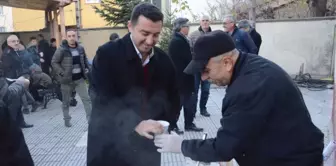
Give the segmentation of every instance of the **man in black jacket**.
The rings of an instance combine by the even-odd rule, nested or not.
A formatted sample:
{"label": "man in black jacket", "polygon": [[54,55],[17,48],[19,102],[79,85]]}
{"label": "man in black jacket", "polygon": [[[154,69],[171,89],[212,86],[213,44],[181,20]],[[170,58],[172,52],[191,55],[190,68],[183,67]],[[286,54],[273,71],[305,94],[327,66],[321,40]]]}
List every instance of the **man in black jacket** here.
{"label": "man in black jacket", "polygon": [[[177,18],[173,23],[173,31],[174,31],[172,39],[169,44],[169,54],[173,61],[176,68],[178,86],[180,95],[181,109],[183,108],[184,112],[184,116],[185,130],[188,131],[194,131],[199,132],[204,130],[198,127],[193,123],[194,117],[195,111],[194,113],[196,103],[195,98],[192,96],[195,90],[194,86],[194,79],[195,79],[193,75],[188,75],[183,72],[189,63],[191,61],[192,57],[189,39],[188,40],[187,36],[189,32],[189,28],[188,19],[184,18]],[[175,128],[175,132],[182,133],[177,127],[176,123],[172,123],[171,127]]]}
{"label": "man in black jacket", "polygon": [[7,46],[5,46],[5,48],[1,57],[1,61],[3,62],[3,66],[4,76],[5,77],[13,79],[16,79],[23,75],[28,74],[29,74],[29,70],[26,68],[24,68],[24,63],[23,59],[24,55],[25,52],[20,51],[19,49],[20,45],[20,41],[16,35],[9,35],[7,39]]}
{"label": "man in black jacket", "polygon": [[240,20],[238,24],[238,28],[250,34],[251,37],[258,49],[257,55],[259,53],[260,47],[262,43],[262,39],[260,34],[256,31],[256,29],[252,27],[252,26],[249,22],[248,20]]}
{"label": "man in black jacket", "polygon": [[51,61],[53,56],[57,49],[56,43],[56,39],[55,38],[51,38],[50,40],[50,44],[46,52],[47,52],[44,56],[44,58],[43,56],[45,62],[43,63],[42,64],[42,68],[43,72],[49,75],[50,77],[50,71],[52,67],[51,65]]}
{"label": "man in black jacket", "polygon": [[[13,79],[17,79],[22,76],[26,76],[30,74],[29,68],[25,67],[24,62],[25,64],[25,60],[26,52],[21,50],[20,49],[20,41],[16,35],[10,35],[7,39],[7,46],[4,50],[3,54],[1,57],[1,68],[3,72],[3,76],[7,78]],[[22,95],[19,100],[17,98],[10,100],[12,103],[9,109],[15,119],[20,125],[20,127],[27,128],[33,127],[33,125],[27,124],[24,119],[24,116],[22,115],[21,106],[22,106],[21,97],[22,97],[23,100],[25,96],[23,93]]]}
{"label": "man in black jacket", "polygon": [[49,74],[49,69],[50,65],[46,62],[48,59],[48,57],[46,57],[49,51],[49,44],[47,40],[45,39],[43,34],[38,34],[38,52],[41,58],[41,65],[43,72]]}
{"label": "man in black jacket", "polygon": [[221,126],[218,131],[216,138],[201,140],[184,140],[179,136],[175,134],[165,134],[155,137],[155,143],[159,148],[159,152],[182,152],[184,156],[189,157],[193,160],[197,161],[212,162],[236,160],[240,166],[320,166],[322,163],[322,153],[324,145],[323,140],[323,133],[313,124],[301,93],[297,86],[283,69],[274,63],[258,55],[244,53],[237,50],[233,41],[229,35],[221,31],[216,31],[200,37],[195,45],[195,56],[184,72],[191,74],[202,71],[202,79],[207,79],[220,86],[228,86],[223,100]]}
{"label": "man in black jacket", "polygon": [[170,122],[174,121],[178,117],[180,105],[178,89],[176,81],[176,74],[173,63],[169,56],[163,51],[155,46],[159,39],[159,35],[163,26],[163,13],[155,6],[148,3],[142,3],[134,7],[128,27],[129,33],[119,40],[111,41],[98,48],[92,67],[92,86],[96,96],[93,102],[93,109],[89,126],[88,135],[87,162],[87,166],[160,166],[161,162],[160,152],[158,153],[153,141],[153,134],[159,134],[163,132],[163,126],[155,120],[164,120]]}

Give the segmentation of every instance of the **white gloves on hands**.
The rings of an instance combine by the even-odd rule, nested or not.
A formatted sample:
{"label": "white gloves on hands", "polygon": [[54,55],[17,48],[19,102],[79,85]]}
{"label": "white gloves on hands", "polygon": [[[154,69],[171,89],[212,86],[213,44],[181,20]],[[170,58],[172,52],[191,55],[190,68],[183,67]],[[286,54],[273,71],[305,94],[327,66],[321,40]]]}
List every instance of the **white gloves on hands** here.
{"label": "white gloves on hands", "polygon": [[176,153],[182,153],[181,147],[182,149],[182,144],[183,138],[174,132],[171,132],[171,134],[163,134],[155,136],[154,143],[159,149],[158,148],[158,152],[163,153],[169,152]]}

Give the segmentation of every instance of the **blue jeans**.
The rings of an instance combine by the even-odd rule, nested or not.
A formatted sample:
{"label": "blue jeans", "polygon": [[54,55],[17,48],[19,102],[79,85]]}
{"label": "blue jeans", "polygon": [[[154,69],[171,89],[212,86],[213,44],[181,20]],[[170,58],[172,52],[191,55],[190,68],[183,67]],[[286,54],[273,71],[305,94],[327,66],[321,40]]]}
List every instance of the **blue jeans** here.
{"label": "blue jeans", "polygon": [[[199,73],[195,75],[195,93],[194,93],[196,103],[198,100],[198,94],[200,86],[201,86],[201,93],[200,100],[199,104],[200,110],[204,110],[206,109],[206,105],[209,97],[210,85],[211,85],[209,81],[206,80],[204,81],[201,80],[201,73]],[[195,108],[195,114],[196,112],[196,106]]]}

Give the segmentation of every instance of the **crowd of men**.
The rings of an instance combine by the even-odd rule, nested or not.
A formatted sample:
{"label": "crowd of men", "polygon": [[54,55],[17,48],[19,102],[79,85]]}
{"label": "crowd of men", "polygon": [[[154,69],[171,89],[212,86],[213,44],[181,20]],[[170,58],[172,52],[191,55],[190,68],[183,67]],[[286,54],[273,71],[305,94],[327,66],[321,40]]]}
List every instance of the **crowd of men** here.
{"label": "crowd of men", "polygon": [[[3,53],[1,57],[1,77],[0,82],[2,91],[0,96],[2,100],[1,111],[1,125],[2,123],[1,135],[7,135],[3,139],[3,145],[0,145],[1,153],[10,147],[11,153],[0,155],[1,158],[0,165],[32,165],[33,163],[26,145],[20,128],[30,128],[34,126],[25,122],[23,114],[28,114],[36,111],[43,101],[46,94],[45,92],[54,93],[62,103],[62,108],[64,120],[64,125],[71,128],[71,117],[69,113],[69,107],[75,103],[74,96],[77,92],[82,101],[89,121],[91,110],[91,100],[89,96],[86,81],[89,70],[88,60],[86,56],[84,48],[77,43],[76,30],[68,30],[66,33],[66,38],[58,48],[56,46],[56,41],[53,37],[49,43],[41,34],[37,37],[31,37],[26,47],[16,35],[10,35],[2,46]],[[29,105],[32,105],[30,110]]]}
{"label": "crowd of men", "polygon": [[[70,101],[75,90],[83,102],[89,127],[88,131],[87,166],[106,166],[110,165],[127,166],[161,166],[161,153],[180,153],[197,161],[212,162],[229,161],[235,158],[241,166],[290,166],[294,165],[317,166],[322,164],[323,134],[312,122],[300,91],[284,70],[276,64],[258,55],[261,43],[261,37],[245,19],[237,23],[233,16],[226,16],[223,22],[224,31],[219,30],[211,31],[209,16],[203,16],[200,21],[200,27],[189,35],[190,24],[187,18],[178,18],[173,23],[173,34],[167,53],[156,46],[163,27],[163,13],[155,6],[148,3],[141,3],[133,9],[128,26],[129,33],[121,38],[116,34],[110,35],[110,41],[99,47],[90,67],[84,48],[77,41],[77,32],[71,29],[66,32],[66,38],[56,50],[55,45],[49,46],[40,34],[39,41],[32,37],[26,49],[16,35],[9,36],[1,58],[3,71],[0,83],[1,110],[0,115],[1,131],[7,137],[0,137],[10,146],[0,146],[0,157],[6,156],[4,160],[0,160],[0,165],[32,166],[33,163],[19,127],[33,127],[24,121],[21,109],[25,109],[29,99],[33,105],[34,111],[39,88],[51,88],[55,79],[60,86],[64,124],[67,128],[72,126],[69,111]],[[222,107],[222,116],[216,138],[185,140],[179,135],[184,133],[177,125],[182,107],[184,111],[184,129],[188,132],[202,132],[203,128],[197,127],[194,121],[198,107],[202,116],[207,117],[211,116],[206,108],[211,83],[227,87]],[[169,122],[168,132],[159,120]],[[197,104],[199,88],[201,90],[199,106]],[[17,124],[10,129],[3,126]],[[9,148],[11,153],[1,154]],[[90,83],[88,88],[85,79]],[[10,148],[14,144],[16,148]]]}

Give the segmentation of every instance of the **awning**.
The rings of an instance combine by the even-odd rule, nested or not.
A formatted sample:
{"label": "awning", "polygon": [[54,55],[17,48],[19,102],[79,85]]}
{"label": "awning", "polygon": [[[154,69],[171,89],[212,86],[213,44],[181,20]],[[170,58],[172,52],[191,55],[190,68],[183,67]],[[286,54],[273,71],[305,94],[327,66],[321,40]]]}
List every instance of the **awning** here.
{"label": "awning", "polygon": [[12,7],[29,9],[38,10],[52,10],[56,9],[61,6],[65,6],[70,4],[73,1],[71,0],[0,0],[0,5],[3,6],[7,6]]}

